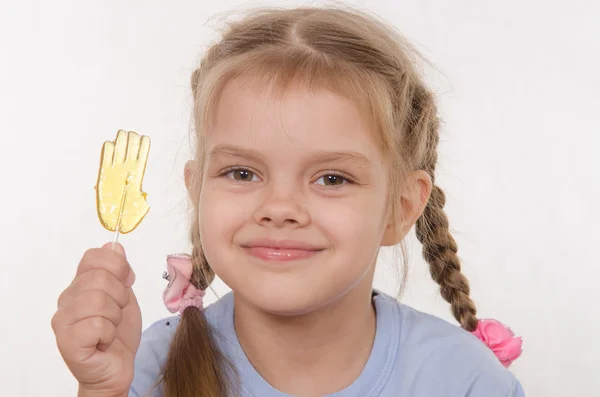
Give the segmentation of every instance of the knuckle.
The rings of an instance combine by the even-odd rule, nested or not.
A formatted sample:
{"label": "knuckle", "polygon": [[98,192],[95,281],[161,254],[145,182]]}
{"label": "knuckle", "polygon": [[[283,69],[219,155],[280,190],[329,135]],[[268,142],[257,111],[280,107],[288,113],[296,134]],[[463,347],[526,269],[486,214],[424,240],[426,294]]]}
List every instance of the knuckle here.
{"label": "knuckle", "polygon": [[60,308],[62,305],[65,299],[67,291],[67,289],[66,289],[62,291],[58,297],[57,300],[56,304],[57,308]]}
{"label": "knuckle", "polygon": [[109,286],[111,282],[111,275],[106,270],[102,269],[93,269],[90,274],[92,285],[97,289],[102,290],[106,290]]}
{"label": "knuckle", "polygon": [[114,313],[114,318],[112,319],[115,325],[117,326],[121,324],[122,320],[123,314],[121,310],[119,310]]}
{"label": "knuckle", "polygon": [[56,334],[60,326],[60,322],[58,312],[55,312],[51,319],[51,326],[54,333]]}
{"label": "knuckle", "polygon": [[98,262],[98,258],[100,254],[99,249],[95,248],[90,248],[85,251],[82,257],[78,266],[78,273],[83,273],[90,269],[94,264]]}
{"label": "knuckle", "polygon": [[88,248],[84,253],[82,257],[81,262],[82,264],[86,264],[92,261],[97,257],[99,249],[95,248]]}
{"label": "knuckle", "polygon": [[100,312],[104,310],[108,304],[108,295],[104,292],[100,290],[91,290],[85,298],[89,303],[95,310],[95,311]]}
{"label": "knuckle", "polygon": [[58,338],[65,333],[69,325],[69,313],[67,313],[62,309],[60,309],[55,312],[51,318],[50,323],[54,334]]}
{"label": "knuckle", "polygon": [[102,317],[96,316],[97,317],[92,317],[90,320],[90,324],[91,328],[97,333],[100,334],[107,332],[106,331],[110,329],[110,322],[106,320],[106,319]]}

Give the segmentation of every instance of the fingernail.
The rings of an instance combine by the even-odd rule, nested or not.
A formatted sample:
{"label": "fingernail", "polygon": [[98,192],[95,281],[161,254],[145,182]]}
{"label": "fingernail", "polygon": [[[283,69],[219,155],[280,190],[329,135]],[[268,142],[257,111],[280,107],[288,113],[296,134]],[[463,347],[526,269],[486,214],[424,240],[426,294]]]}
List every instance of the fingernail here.
{"label": "fingernail", "polygon": [[113,251],[121,254],[127,258],[127,256],[124,248],[120,243],[116,243],[111,242],[104,244],[102,247]]}

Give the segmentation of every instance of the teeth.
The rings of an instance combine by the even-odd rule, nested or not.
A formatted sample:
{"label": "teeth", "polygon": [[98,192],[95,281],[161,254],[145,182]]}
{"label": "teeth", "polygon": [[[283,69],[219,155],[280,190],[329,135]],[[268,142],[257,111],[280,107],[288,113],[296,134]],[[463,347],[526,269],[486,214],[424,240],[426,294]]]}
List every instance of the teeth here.
{"label": "teeth", "polygon": [[192,258],[191,255],[184,253],[173,253],[175,254],[171,254],[167,255],[167,258],[182,259],[190,259]]}

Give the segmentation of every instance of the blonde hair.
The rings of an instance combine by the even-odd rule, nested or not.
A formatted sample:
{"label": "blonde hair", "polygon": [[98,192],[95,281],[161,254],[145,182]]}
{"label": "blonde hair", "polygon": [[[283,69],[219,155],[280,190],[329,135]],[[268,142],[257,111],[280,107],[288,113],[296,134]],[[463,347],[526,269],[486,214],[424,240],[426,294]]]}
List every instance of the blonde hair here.
{"label": "blonde hair", "polygon": [[[355,100],[365,116],[379,132],[376,139],[390,159],[393,170],[390,185],[391,203],[408,171],[423,170],[430,175],[434,184],[427,206],[416,224],[416,234],[423,247],[423,254],[430,267],[432,278],[439,284],[442,297],[450,303],[453,315],[465,330],[472,331],[477,327],[476,308],[469,295],[469,283],[461,272],[456,243],[449,230],[448,220],[444,211],[445,195],[435,183],[439,122],[435,100],[416,67],[418,52],[401,36],[377,18],[351,9],[302,7],[293,9],[259,9],[228,25],[220,40],[209,48],[191,79],[193,95],[197,152],[201,175],[204,164],[204,132],[211,127],[212,117],[221,91],[229,80],[242,76],[260,78],[277,92],[282,93],[294,82],[310,89],[329,89]],[[202,312],[191,308],[184,311],[170,350],[162,376],[164,397],[200,396],[225,397],[234,387],[225,374],[230,374]],[[191,229],[195,268],[192,282],[199,288],[206,289],[214,279],[214,273],[204,257],[200,243],[198,212],[196,207]],[[200,193],[200,182],[196,179],[191,186],[191,196],[196,204]]]}

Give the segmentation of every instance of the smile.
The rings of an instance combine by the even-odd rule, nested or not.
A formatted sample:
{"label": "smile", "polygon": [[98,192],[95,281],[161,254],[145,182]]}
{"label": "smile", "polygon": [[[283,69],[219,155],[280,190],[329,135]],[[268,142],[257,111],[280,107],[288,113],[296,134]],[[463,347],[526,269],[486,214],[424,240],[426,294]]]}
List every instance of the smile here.
{"label": "smile", "polygon": [[301,242],[287,241],[280,241],[262,240],[243,245],[242,247],[246,253],[262,260],[267,261],[276,261],[280,262],[307,259],[324,250],[325,249]]}

